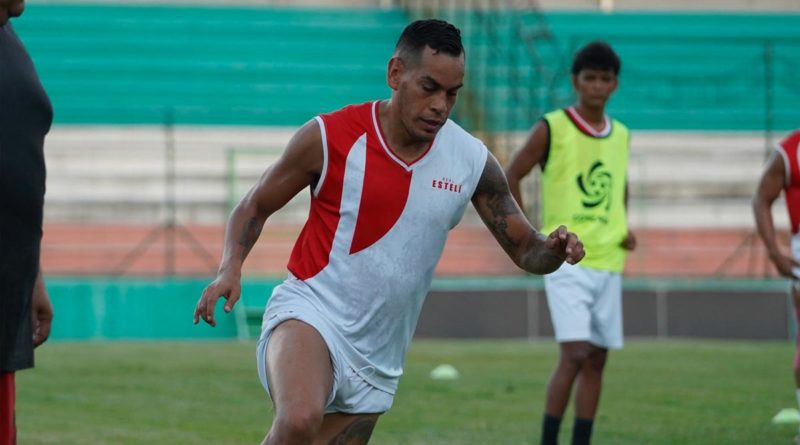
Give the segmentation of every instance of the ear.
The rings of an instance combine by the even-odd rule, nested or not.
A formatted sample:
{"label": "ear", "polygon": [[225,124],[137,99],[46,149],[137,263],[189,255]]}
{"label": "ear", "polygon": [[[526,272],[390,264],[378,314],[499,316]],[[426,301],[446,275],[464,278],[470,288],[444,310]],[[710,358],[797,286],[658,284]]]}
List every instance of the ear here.
{"label": "ear", "polygon": [[387,70],[387,83],[389,87],[393,90],[398,90],[401,82],[401,78],[404,68],[404,62],[399,57],[395,56],[389,60]]}
{"label": "ear", "polygon": [[618,78],[615,74],[614,77],[612,87],[610,93],[614,93],[617,89],[618,85]]}
{"label": "ear", "polygon": [[578,79],[579,73],[577,74],[572,74],[571,77],[571,81],[573,89],[573,90],[577,91],[578,89]]}

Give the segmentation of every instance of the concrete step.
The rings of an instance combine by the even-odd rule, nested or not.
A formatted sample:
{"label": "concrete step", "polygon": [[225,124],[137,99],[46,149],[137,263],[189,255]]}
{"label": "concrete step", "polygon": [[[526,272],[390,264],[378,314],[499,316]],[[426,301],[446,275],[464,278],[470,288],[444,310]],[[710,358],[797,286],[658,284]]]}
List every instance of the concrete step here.
{"label": "concrete step", "polygon": [[[168,217],[167,162],[164,148],[171,145],[174,149],[174,185],[176,215],[181,220],[202,223],[219,223],[225,220],[231,201],[238,201],[271,163],[275,161],[293,133],[293,129],[222,127],[176,127],[170,132],[161,127],[95,127],[55,126],[47,140],[48,188],[45,218],[52,221],[124,221],[139,222],[158,221]],[[710,226],[736,227],[751,225],[750,199],[762,169],[767,144],[760,133],[702,133],[636,132],[632,141],[630,166],[631,218],[636,224],[659,227]],[[309,196],[304,191],[274,217],[300,224],[306,218]],[[516,134],[508,138],[510,146],[519,146],[526,135]],[[535,172],[527,187],[535,186]]]}
{"label": "concrete step", "polygon": [[[206,224],[219,224],[227,219],[230,212],[227,201],[223,200],[212,201],[205,198],[197,200],[186,199],[178,202],[172,214],[167,203],[155,200],[78,199],[72,198],[55,201],[48,201],[45,206],[45,220],[49,222],[68,223],[115,223],[158,224],[174,219],[183,223]],[[296,201],[292,201],[285,207],[270,217],[271,222],[301,224],[308,216],[308,204],[302,202],[303,197],[298,197]]]}

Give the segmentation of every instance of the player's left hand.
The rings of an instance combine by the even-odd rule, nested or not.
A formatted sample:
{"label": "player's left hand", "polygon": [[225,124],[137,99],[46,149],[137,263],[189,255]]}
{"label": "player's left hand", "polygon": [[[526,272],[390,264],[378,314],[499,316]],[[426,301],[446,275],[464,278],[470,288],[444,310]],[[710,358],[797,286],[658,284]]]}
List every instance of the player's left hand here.
{"label": "player's left hand", "polygon": [[569,232],[565,226],[561,225],[546,238],[545,243],[545,247],[554,255],[562,259],[569,264],[577,264],[585,255],[583,244],[575,233]]}

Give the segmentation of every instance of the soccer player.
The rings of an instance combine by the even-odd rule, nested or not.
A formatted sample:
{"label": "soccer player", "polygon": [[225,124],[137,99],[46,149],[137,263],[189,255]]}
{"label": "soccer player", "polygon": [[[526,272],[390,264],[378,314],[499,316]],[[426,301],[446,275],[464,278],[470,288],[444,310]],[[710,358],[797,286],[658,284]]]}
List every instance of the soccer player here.
{"label": "soccer player", "polygon": [[470,201],[505,251],[521,268],[540,275],[557,269],[563,262],[576,263],[584,256],[581,242],[562,225],[546,237],[532,228],[511,196],[502,169],[483,144],[448,119],[464,80],[465,60],[459,29],[439,19],[412,22],[402,33],[387,67],[387,82],[392,91],[391,98],[346,107],[310,120],[294,135],[280,159],[270,167],[232,213],[227,226],[223,256],[217,277],[204,291],[195,310],[194,323],[201,318],[214,327],[214,310],[217,299],[226,298],[224,309],[228,313],[239,298],[242,263],[256,241],[267,218],[302,190],[308,188],[312,198],[309,216],[288,262],[289,277],[275,289],[266,308],[256,354],[259,377],[275,406],[274,420],[263,444],[367,444],[379,416],[390,408],[403,368],[405,355],[449,230],[457,224]]}
{"label": "soccer player", "polygon": [[16,445],[15,408],[15,372],[33,367],[34,363],[33,349],[44,342],[49,336],[53,310],[41,276],[40,255],[45,187],[44,140],[52,121],[51,104],[40,82],[30,57],[15,32],[8,18],[21,16],[24,8],[23,0],[0,0],[0,445]]}
{"label": "soccer player", "polygon": [[[791,293],[794,304],[796,320],[800,323],[800,264],[798,260],[800,256],[800,189],[800,169],[798,148],[800,144],[800,130],[795,130],[779,143],[772,154],[760,179],[753,201],[753,208],[758,232],[764,243],[769,257],[781,275],[792,279]],[[778,246],[771,210],[773,204],[780,195],[783,190],[790,220],[792,237],[789,255]],[[798,405],[800,409],[800,335],[798,335],[798,344],[794,364],[794,373]],[[796,441],[800,445],[800,434]]]}
{"label": "soccer player", "polygon": [[543,445],[556,444],[561,423],[574,383],[576,387],[575,412],[572,445],[589,444],[599,399],[603,372],[609,350],[623,346],[621,302],[621,276],[627,251],[635,247],[636,239],[627,226],[627,176],[629,133],[625,126],[605,114],[606,103],[617,88],[620,60],[610,46],[603,42],[592,42],[578,51],[572,65],[572,84],[578,99],[573,106],[548,113],[536,123],[522,148],[516,152],[506,169],[510,189],[520,206],[524,208],[519,183],[537,164],[541,167],[542,226],[547,230],[565,223],[579,235],[585,246],[586,256],[580,265],[564,264],[554,273],[545,277],[545,289],[556,338],[560,346],[560,359],[548,386],[541,441]]}

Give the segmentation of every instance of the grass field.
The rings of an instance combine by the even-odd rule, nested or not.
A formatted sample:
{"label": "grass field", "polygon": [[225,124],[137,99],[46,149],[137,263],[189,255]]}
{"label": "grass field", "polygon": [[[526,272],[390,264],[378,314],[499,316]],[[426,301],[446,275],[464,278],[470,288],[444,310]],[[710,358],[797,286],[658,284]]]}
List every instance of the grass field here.
{"label": "grass field", "polygon": [[[21,445],[52,444],[258,444],[269,425],[271,406],[255,375],[254,344],[228,342],[188,343],[52,343],[38,350],[36,369],[19,373],[17,417]],[[780,408],[796,406],[791,371],[793,348],[790,342],[629,341],[626,349],[611,354],[594,441],[595,445],[718,444],[791,444],[797,427],[772,425],[769,420]],[[545,385],[556,359],[557,348],[552,342],[496,341],[414,341],[393,409],[379,421],[371,444],[537,444]],[[429,371],[439,363],[452,363],[463,374],[459,381],[433,381],[428,378]],[[568,413],[560,442],[568,444],[572,413]]]}

